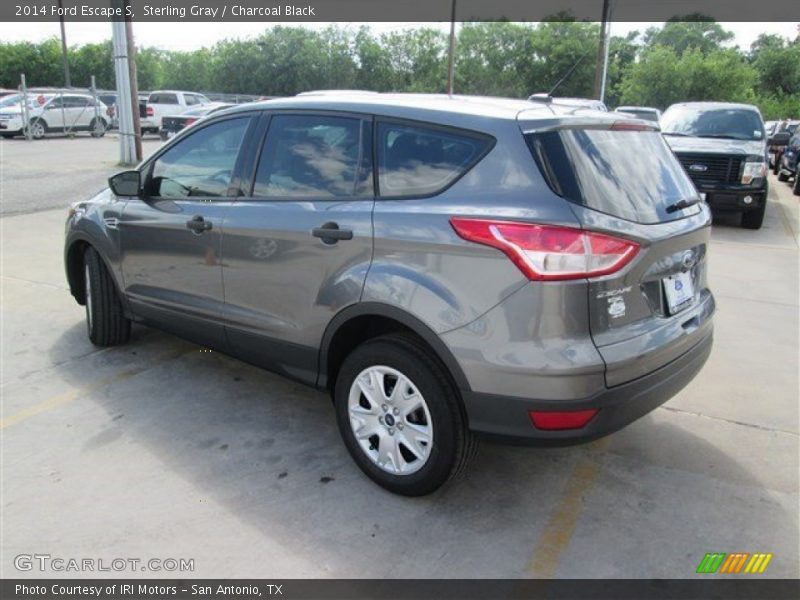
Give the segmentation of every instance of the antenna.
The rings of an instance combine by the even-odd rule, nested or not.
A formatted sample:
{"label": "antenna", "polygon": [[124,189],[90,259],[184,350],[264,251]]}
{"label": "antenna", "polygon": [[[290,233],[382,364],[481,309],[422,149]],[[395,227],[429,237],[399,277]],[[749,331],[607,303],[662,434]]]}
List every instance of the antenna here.
{"label": "antenna", "polygon": [[566,80],[567,80],[591,50],[587,50],[575,63],[565,74],[553,87],[546,95],[551,96],[556,89]]}

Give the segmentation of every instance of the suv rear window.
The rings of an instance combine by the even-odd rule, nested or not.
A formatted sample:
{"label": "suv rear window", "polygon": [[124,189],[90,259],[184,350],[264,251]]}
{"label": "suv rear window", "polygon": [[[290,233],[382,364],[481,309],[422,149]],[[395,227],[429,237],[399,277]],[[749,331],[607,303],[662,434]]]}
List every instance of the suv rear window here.
{"label": "suv rear window", "polygon": [[668,212],[666,208],[680,200],[697,198],[697,191],[660,134],[655,131],[621,131],[594,129],[567,129],[525,135],[538,165],[553,191],[570,201],[627,220],[647,224],[679,219],[698,209],[690,209]]}
{"label": "suv rear window", "polygon": [[378,122],[378,151],[379,193],[381,197],[396,197],[429,196],[441,192],[475,165],[490,147],[490,138],[439,129],[388,122]]}

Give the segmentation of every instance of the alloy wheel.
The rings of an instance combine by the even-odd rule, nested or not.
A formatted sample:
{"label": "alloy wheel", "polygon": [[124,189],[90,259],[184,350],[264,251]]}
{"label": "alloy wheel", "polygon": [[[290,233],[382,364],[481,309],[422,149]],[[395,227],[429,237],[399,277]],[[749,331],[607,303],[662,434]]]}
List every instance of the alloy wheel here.
{"label": "alloy wheel", "polygon": [[433,424],[426,401],[414,383],[400,371],[387,366],[372,366],[365,369],[356,377],[351,386],[348,399],[348,411],[351,428],[361,449],[371,462],[384,471],[394,475],[409,475],[418,471],[426,464],[432,450],[434,437]]}

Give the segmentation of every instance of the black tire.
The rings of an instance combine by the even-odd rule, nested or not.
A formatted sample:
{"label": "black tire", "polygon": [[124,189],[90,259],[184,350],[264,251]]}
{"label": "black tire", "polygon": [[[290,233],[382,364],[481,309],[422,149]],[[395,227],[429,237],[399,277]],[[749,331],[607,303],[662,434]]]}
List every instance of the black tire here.
{"label": "black tire", "polygon": [[777,173],[778,179],[779,181],[784,182],[788,181],[789,177],[787,174],[782,171],[781,171]]}
{"label": "black tire", "polygon": [[762,226],[766,209],[766,199],[761,207],[743,213],[741,224],[743,228],[754,230],[759,230]]}
{"label": "black tire", "polygon": [[794,196],[800,196],[800,169],[799,167],[795,174],[793,188],[792,188]]}
{"label": "black tire", "polygon": [[30,123],[31,134],[34,139],[43,139],[48,131],[47,123],[43,119],[37,118],[33,118]]}
{"label": "black tire", "polygon": [[93,118],[89,126],[89,132],[92,137],[99,138],[104,136],[108,127],[105,121],[101,118]]}
{"label": "black tire", "polygon": [[104,264],[96,251],[92,248],[88,248],[84,255],[84,280],[86,300],[87,331],[90,341],[96,346],[111,346],[127,342],[130,336],[131,326],[130,320],[126,318],[114,283]]}
{"label": "black tire", "polygon": [[776,154],[775,159],[772,168],[773,174],[777,175],[779,174],[780,166],[780,160],[778,156]]}
{"label": "black tire", "polygon": [[13,138],[15,134],[11,133],[0,133],[0,136],[5,139],[9,139]]}
{"label": "black tire", "polygon": [[[334,399],[338,425],[345,444],[353,459],[365,474],[379,485],[392,492],[407,496],[421,496],[431,493],[464,470],[477,451],[477,441],[474,435],[469,431],[458,393],[439,360],[423,343],[413,336],[404,334],[392,334],[370,340],[357,347],[345,360],[340,370],[335,384]],[[350,423],[348,401],[351,387],[359,375],[367,368],[378,365],[395,369],[410,379],[425,400],[432,423],[433,439],[427,460],[419,470],[405,475],[392,474],[380,468],[359,445]]]}

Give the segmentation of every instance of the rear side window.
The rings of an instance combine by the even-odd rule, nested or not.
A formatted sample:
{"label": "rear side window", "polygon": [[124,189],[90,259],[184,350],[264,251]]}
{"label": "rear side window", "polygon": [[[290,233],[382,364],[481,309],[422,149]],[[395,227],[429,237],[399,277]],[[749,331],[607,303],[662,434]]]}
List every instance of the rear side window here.
{"label": "rear side window", "polygon": [[538,165],[553,191],[571,201],[589,208],[631,221],[648,224],[673,220],[687,216],[697,208],[670,212],[666,209],[680,200],[697,198],[697,192],[694,186],[660,134],[655,131],[622,131],[587,129],[567,129],[525,135]]}
{"label": "rear side window", "polygon": [[177,95],[172,93],[162,93],[158,94],[154,94],[150,96],[149,103],[158,104],[178,104]]}
{"label": "rear side window", "polygon": [[319,199],[373,196],[371,155],[369,141],[371,137],[370,124],[358,118],[315,115],[278,115],[272,117],[257,171],[253,196],[267,198],[296,198]]}
{"label": "rear side window", "polygon": [[448,131],[443,129],[379,121],[377,145],[379,193],[381,197],[429,196],[441,192],[475,165],[489,149],[491,142],[489,138]]}

